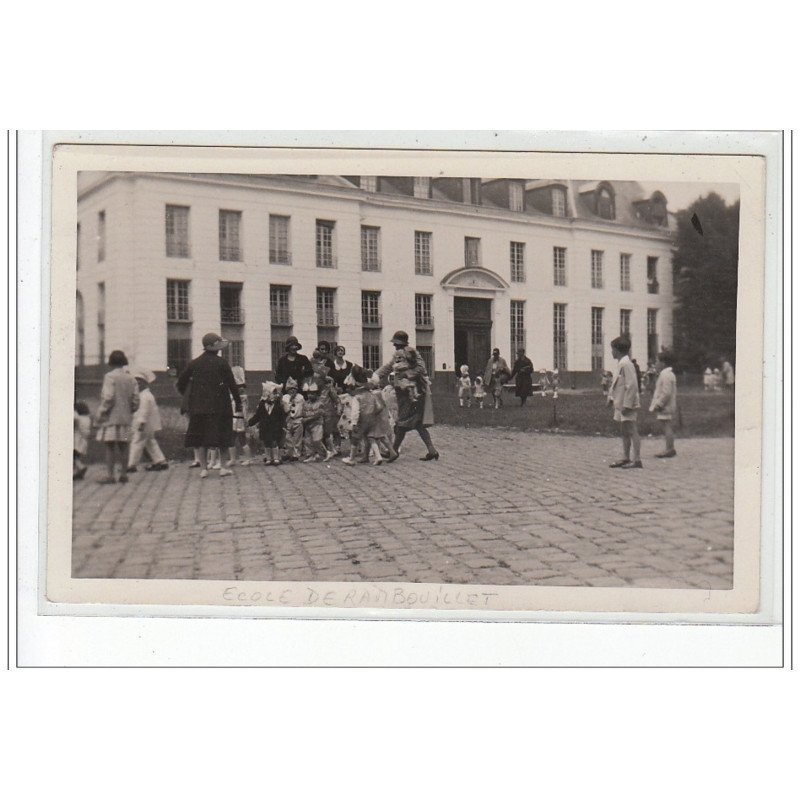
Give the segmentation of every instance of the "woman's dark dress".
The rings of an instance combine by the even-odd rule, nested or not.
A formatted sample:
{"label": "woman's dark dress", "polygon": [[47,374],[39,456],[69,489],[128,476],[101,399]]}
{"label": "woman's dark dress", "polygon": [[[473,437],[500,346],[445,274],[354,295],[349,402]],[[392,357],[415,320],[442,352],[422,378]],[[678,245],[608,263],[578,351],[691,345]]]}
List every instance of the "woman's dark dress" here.
{"label": "woman's dark dress", "polygon": [[524,357],[515,361],[510,378],[516,378],[516,388],[515,393],[517,398],[526,398],[532,395],[532,376],[534,368],[530,358]]}

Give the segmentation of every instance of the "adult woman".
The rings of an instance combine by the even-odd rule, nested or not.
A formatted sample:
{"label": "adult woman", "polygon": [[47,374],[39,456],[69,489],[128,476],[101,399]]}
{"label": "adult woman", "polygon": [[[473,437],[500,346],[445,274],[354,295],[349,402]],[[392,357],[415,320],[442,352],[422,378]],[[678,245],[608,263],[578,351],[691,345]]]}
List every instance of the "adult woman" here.
{"label": "adult woman", "polygon": [[291,336],[286,340],[285,349],[285,355],[280,358],[275,371],[274,380],[285,388],[287,379],[293,378],[301,389],[306,379],[310,377],[313,373],[312,365],[307,357],[299,352],[302,347],[296,336]]}
{"label": "adult woman", "polygon": [[502,396],[502,387],[512,374],[505,359],[501,357],[499,349],[495,348],[492,352],[492,355],[487,364],[484,376],[484,384],[491,392],[493,396],[495,409],[502,407],[503,403]]}
{"label": "adult woman", "polygon": [[334,351],[333,367],[329,370],[329,377],[333,378],[335,386],[341,391],[345,391],[345,387],[344,380],[352,369],[353,363],[345,359],[346,350],[343,345],[338,345]]}
{"label": "adult woman", "polygon": [[532,395],[532,375],[534,368],[530,359],[526,357],[524,348],[519,348],[517,352],[517,359],[514,364],[510,377],[512,379],[516,378],[516,387],[515,394],[520,400],[520,406],[524,405],[528,397]]}
{"label": "adult woman", "polygon": [[439,453],[434,446],[427,428],[433,425],[433,410],[430,384],[424,362],[415,350],[409,346],[408,334],[403,331],[397,331],[390,341],[395,346],[395,353],[391,361],[375,371],[371,380],[376,384],[382,379],[386,379],[391,373],[395,374],[394,386],[398,407],[397,419],[395,424],[393,445],[395,452],[388,460],[394,461],[407,432],[411,430],[417,431],[429,452],[419,460],[438,460]]}
{"label": "adult woman", "polygon": [[133,413],[139,407],[139,392],[137,383],[127,369],[128,361],[123,351],[115,350],[109,356],[108,365],[113,369],[104,376],[96,421],[99,427],[97,440],[105,444],[107,476],[98,480],[101,484],[115,484],[115,464],[118,459],[120,466],[119,482],[124,484],[128,480],[126,472],[128,453],[128,439]]}
{"label": "adult woman", "polygon": [[[185,397],[183,406],[189,415],[189,422],[185,438],[185,447],[198,449],[199,460],[202,466],[200,478],[208,477],[206,448],[217,448],[228,451],[227,462],[232,462],[233,456],[231,449],[234,443],[232,398],[236,413],[242,413],[242,405],[238,387],[229,363],[218,355],[229,343],[216,333],[207,333],[202,340],[204,352],[190,363],[178,378],[177,389]],[[220,468],[220,477],[233,474],[229,468]]]}

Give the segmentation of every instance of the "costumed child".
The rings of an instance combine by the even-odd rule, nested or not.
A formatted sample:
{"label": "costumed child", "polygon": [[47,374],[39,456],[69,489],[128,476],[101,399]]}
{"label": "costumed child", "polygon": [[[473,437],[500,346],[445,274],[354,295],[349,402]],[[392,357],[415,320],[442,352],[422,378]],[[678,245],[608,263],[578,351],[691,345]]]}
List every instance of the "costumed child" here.
{"label": "costumed child", "polygon": [[603,394],[607,396],[613,379],[613,375],[611,371],[605,370],[602,375],[601,384]]}
{"label": "costumed child", "polygon": [[84,401],[74,402],[74,433],[73,456],[73,480],[80,480],[84,478],[87,468],[84,459],[88,450],[88,440],[91,433],[92,422],[89,407]]}
{"label": "costumed child", "polygon": [[551,385],[553,392],[553,398],[556,399],[558,398],[559,384],[560,386],[559,370],[555,369],[552,373]]}
{"label": "costumed child", "polygon": [[480,375],[475,378],[473,394],[479,408],[483,410],[486,396],[486,391],[483,383],[483,379]]}
{"label": "costumed child", "polygon": [[657,419],[663,422],[665,441],[665,450],[657,454],[657,458],[670,458],[676,455],[674,444],[674,433],[672,425],[672,421],[677,412],[677,381],[673,372],[674,356],[668,352],[662,352],[658,357],[658,365],[661,369],[656,382],[652,400],[649,410],[657,413]]}
{"label": "costumed child", "polygon": [[327,451],[323,443],[324,433],[324,421],[325,405],[320,396],[319,387],[313,379],[304,385],[303,389],[306,394],[306,399],[303,410],[303,420],[305,441],[310,453],[308,457],[304,459],[304,463],[322,460],[327,461],[334,457],[334,451]]}
{"label": "costumed child", "polygon": [[392,363],[394,375],[394,386],[407,391],[411,401],[416,402],[425,392],[425,377],[423,371],[419,367],[417,352],[412,348],[407,346],[395,351]]}
{"label": "costumed child", "polygon": [[472,383],[470,378],[468,365],[462,365],[460,368],[460,376],[458,379],[458,394],[460,407],[471,407],[472,397]]}
{"label": "costumed child", "polygon": [[230,469],[236,458],[237,452],[241,452],[242,457],[240,461],[240,465],[250,465],[252,458],[251,450],[248,440],[248,435],[246,421],[249,415],[249,408],[246,390],[246,377],[244,368],[240,366],[232,366],[232,372],[241,398],[241,410],[237,411],[235,402],[231,399],[233,414],[233,446],[231,450],[231,460],[226,466]]}
{"label": "costumed child", "polygon": [[283,435],[283,430],[285,415],[280,395],[281,385],[271,381],[262,382],[262,395],[255,413],[248,421],[248,426],[258,425],[260,438],[266,450],[264,461],[267,465],[273,465],[277,466],[281,464],[280,446]]}
{"label": "costumed child", "polygon": [[713,388],[716,393],[722,391],[722,377],[721,372],[719,368],[715,368],[713,371]]}
{"label": "costumed child", "polygon": [[711,391],[713,388],[714,379],[713,378],[713,374],[711,368],[707,366],[704,371],[703,378],[704,391]]}
{"label": "costumed child", "polygon": [[139,406],[133,416],[132,425],[133,436],[130,448],[127,471],[136,473],[142,453],[146,450],[152,462],[145,467],[145,471],[159,471],[168,469],[168,463],[156,439],[155,434],[162,429],[160,413],[155,399],[148,385],[155,380],[155,376],[150,370],[138,369],[133,374],[139,390]]}
{"label": "costumed child", "polygon": [[340,412],[340,403],[336,385],[332,377],[326,376],[321,392],[320,398],[323,404],[323,439],[325,446],[329,452],[333,452],[334,456],[339,455],[339,448],[341,444],[341,438],[338,428],[338,423]]}
{"label": "costumed child", "polygon": [[304,428],[303,421],[304,397],[299,393],[297,381],[291,377],[286,380],[286,392],[283,396],[282,401],[286,421],[285,428],[285,447],[288,460],[293,461],[299,460],[302,454]]}
{"label": "costumed child", "polygon": [[397,454],[392,444],[392,429],[389,424],[387,407],[380,389],[373,389],[368,385],[369,377],[362,368],[355,366],[346,380],[354,387],[350,406],[350,455],[341,461],[350,466],[356,463],[355,457],[359,443],[363,443],[363,451],[358,463],[368,463],[371,455],[375,466],[381,465],[384,461],[381,451],[381,445],[385,448],[390,462],[396,460]]}

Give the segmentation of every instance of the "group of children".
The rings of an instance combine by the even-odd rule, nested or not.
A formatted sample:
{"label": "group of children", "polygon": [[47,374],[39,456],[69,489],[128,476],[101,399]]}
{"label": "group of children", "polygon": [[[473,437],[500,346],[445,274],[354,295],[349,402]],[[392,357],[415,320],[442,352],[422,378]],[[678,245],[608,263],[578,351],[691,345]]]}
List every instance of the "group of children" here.
{"label": "group of children", "polygon": [[[483,409],[487,394],[484,384],[483,378],[479,376],[472,380],[469,371],[468,365],[461,365],[458,381],[458,395],[460,407],[471,407],[473,398],[478,408]],[[539,390],[543,398],[550,392],[554,398],[558,398],[559,382],[559,373],[557,369],[552,371],[541,369],[539,375]],[[499,407],[499,403],[495,402],[495,408]]]}

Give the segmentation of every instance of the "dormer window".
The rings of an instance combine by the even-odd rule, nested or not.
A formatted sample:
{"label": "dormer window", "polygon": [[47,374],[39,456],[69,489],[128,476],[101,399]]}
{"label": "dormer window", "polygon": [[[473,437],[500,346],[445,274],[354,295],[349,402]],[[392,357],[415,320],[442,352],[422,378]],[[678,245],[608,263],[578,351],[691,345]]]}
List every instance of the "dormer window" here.
{"label": "dormer window", "polygon": [[513,211],[524,211],[524,195],[523,186],[519,183],[513,182],[509,184],[509,208]]}
{"label": "dormer window", "polygon": [[373,193],[377,191],[377,176],[361,176],[359,179],[360,188],[367,192],[373,192]]}
{"label": "dormer window", "polygon": [[615,205],[613,192],[610,186],[605,184],[598,187],[596,194],[596,214],[603,219],[611,220],[615,220]]}
{"label": "dormer window", "polygon": [[480,203],[481,180],[474,178],[462,178],[462,194],[463,202],[469,204],[479,205]]}
{"label": "dormer window", "polygon": [[661,192],[657,191],[652,194],[650,205],[650,211],[652,222],[657,225],[663,227],[667,226],[668,219],[667,216],[667,202],[665,197]]}
{"label": "dormer window", "polygon": [[431,182],[429,177],[414,177],[414,197],[416,198],[427,199],[431,197]]}
{"label": "dormer window", "polygon": [[562,187],[553,187],[551,190],[551,203],[553,216],[558,217],[566,217],[567,213],[567,205],[566,190]]}

